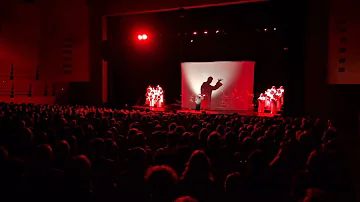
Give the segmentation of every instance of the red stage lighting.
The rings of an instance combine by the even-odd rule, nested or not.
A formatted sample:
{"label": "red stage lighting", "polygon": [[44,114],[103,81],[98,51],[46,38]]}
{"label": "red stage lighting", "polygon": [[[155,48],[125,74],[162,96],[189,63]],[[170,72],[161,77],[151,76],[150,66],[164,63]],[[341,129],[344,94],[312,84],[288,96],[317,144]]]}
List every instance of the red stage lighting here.
{"label": "red stage lighting", "polygon": [[204,31],[204,34],[208,34],[208,31]]}
{"label": "red stage lighting", "polygon": [[138,35],[138,40],[147,40],[148,38],[149,37],[145,34],[141,34],[143,35]]}
{"label": "red stage lighting", "polygon": [[193,35],[197,35],[197,32],[193,32]]}
{"label": "red stage lighting", "polygon": [[217,34],[221,31],[218,30],[216,30],[216,34]]}

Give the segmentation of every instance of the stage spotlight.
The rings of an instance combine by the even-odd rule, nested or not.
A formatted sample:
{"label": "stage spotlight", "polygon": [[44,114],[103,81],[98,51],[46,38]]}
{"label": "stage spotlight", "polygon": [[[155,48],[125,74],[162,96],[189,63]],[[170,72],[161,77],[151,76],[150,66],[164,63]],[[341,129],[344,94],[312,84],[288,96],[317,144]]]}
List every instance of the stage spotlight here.
{"label": "stage spotlight", "polygon": [[193,41],[194,40],[189,41],[192,43]]}
{"label": "stage spotlight", "polygon": [[197,35],[197,32],[193,32],[193,35]]}
{"label": "stage spotlight", "polygon": [[148,39],[148,36],[145,34],[141,34],[143,35],[138,35],[138,40],[144,40]]}
{"label": "stage spotlight", "polygon": [[278,30],[276,29],[278,28],[274,28],[274,31]]}
{"label": "stage spotlight", "polygon": [[216,30],[216,34],[217,34],[221,31],[218,30]]}
{"label": "stage spotlight", "polygon": [[267,28],[265,28],[264,30],[266,33],[267,29]]}
{"label": "stage spotlight", "polygon": [[204,34],[208,34],[208,31],[204,31]]}

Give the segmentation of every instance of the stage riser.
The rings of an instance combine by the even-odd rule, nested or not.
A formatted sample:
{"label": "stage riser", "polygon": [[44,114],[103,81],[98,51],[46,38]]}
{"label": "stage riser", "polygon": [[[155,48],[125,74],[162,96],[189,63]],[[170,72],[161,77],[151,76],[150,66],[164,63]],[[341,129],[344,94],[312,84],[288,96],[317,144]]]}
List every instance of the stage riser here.
{"label": "stage riser", "polygon": [[132,109],[135,110],[150,112],[164,112],[183,113],[200,114],[204,114],[219,115],[221,114],[226,115],[231,115],[236,114],[242,116],[253,116],[270,117],[279,116],[279,114],[273,115],[269,113],[259,113],[252,111],[243,111],[245,110],[239,111],[219,110],[205,110],[197,111],[190,109],[175,109],[179,107],[170,107],[166,106],[163,108],[157,108],[141,106],[133,106]]}

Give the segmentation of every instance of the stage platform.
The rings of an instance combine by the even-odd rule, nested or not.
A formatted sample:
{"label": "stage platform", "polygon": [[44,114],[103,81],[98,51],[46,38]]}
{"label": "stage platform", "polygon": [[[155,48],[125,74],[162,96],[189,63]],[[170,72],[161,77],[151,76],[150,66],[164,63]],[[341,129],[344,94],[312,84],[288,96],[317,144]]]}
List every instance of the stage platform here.
{"label": "stage platform", "polygon": [[[242,116],[248,116],[267,117],[274,117],[274,116],[273,114],[267,113],[258,113],[253,111],[237,110],[204,110],[198,111],[190,109],[172,109],[168,107],[160,108],[153,107],[139,106],[133,106],[132,109],[135,110],[145,111],[162,112],[170,112],[170,111],[178,113],[186,113],[199,114],[203,113],[210,114],[226,114],[228,115],[235,114],[235,113]],[[278,113],[276,116],[280,116]]]}

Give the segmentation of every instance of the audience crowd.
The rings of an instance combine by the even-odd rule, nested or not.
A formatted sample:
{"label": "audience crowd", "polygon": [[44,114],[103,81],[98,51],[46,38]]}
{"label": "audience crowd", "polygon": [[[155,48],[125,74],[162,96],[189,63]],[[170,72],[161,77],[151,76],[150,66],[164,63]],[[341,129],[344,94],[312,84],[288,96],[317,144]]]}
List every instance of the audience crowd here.
{"label": "audience crowd", "polygon": [[0,187],[2,201],[34,200],[39,201],[82,201],[177,202],[237,201],[242,202],[257,201],[350,201],[349,184],[345,175],[347,171],[342,164],[342,150],[338,133],[331,122],[313,118],[261,117],[246,117],[235,114],[231,115],[219,115],[161,112],[146,112],[110,109],[82,106],[35,105],[27,104],[23,105],[0,103]]}

